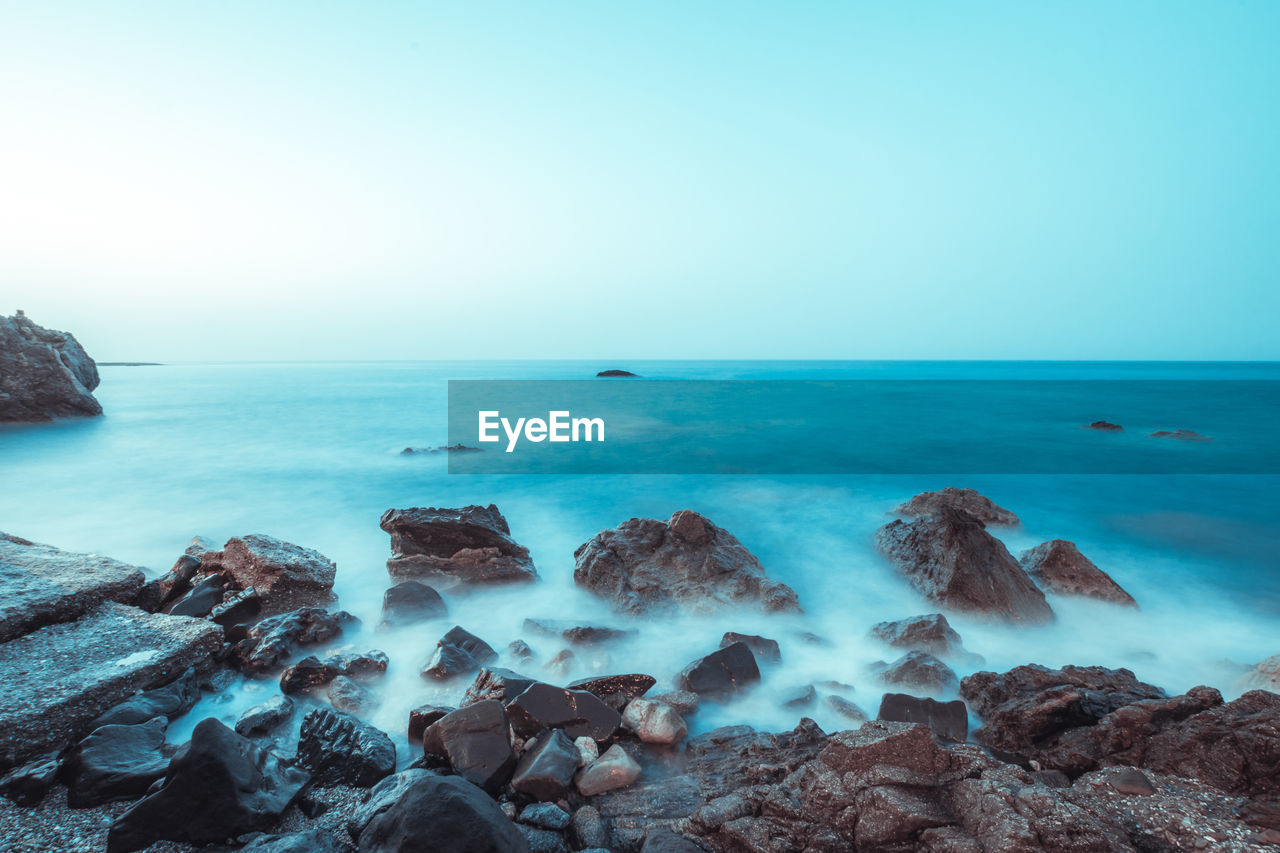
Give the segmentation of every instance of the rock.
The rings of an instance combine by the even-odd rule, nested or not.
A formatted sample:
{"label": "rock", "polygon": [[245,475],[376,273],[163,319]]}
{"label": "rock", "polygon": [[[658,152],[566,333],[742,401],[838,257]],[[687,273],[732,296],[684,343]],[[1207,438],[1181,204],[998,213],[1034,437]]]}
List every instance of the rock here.
{"label": "rock", "polygon": [[74,808],[85,808],[120,800],[135,799],[144,795],[152,784],[165,775],[169,760],[163,749],[167,722],[163,716],[135,725],[106,725],[98,728],[78,744],[68,762],[70,780],[68,786],[68,804]]}
{"label": "rock", "polygon": [[196,724],[191,741],[174,755],[162,786],[116,817],[109,828],[107,853],[126,853],[142,849],[159,840],[185,841],[196,845],[223,841],[243,834],[268,829],[299,796],[310,777],[305,771],[284,764],[273,753],[259,748],[211,717]]}
{"label": "rock", "polygon": [[403,772],[408,781],[388,785],[391,779],[382,783],[391,794],[380,796],[377,788],[354,826],[360,853],[406,853],[410,851],[430,849],[434,853],[529,853],[528,843],[491,798],[478,788],[459,777],[438,776],[420,770]]}
{"label": "rock", "polygon": [[430,705],[423,705],[411,710],[409,714],[408,731],[408,738],[411,743],[421,743],[427,728],[432,724],[457,709],[451,707]]}
{"label": "rock", "polygon": [[263,603],[261,598],[253,587],[227,594],[221,603],[214,607],[208,617],[216,623],[224,626],[247,625],[257,621],[263,609]]}
{"label": "rock", "polygon": [[240,848],[240,853],[345,853],[349,849],[333,835],[321,829],[308,829],[300,832],[275,835],[262,835]]}
{"label": "rock", "polygon": [[377,702],[373,694],[353,679],[346,676],[338,676],[330,684],[326,695],[332,705],[339,710],[357,714],[366,712],[376,706]]}
{"label": "rock", "polygon": [[1241,679],[1241,684],[1246,690],[1253,689],[1259,689],[1268,690],[1274,693],[1280,693],[1280,654],[1276,654],[1260,662],[1250,669]]}
{"label": "rock", "polygon": [[422,671],[422,677],[443,680],[472,673],[498,658],[497,653],[484,641],[456,625],[438,641],[436,650]]}
{"label": "rock", "polygon": [[1089,597],[1133,607],[1137,606],[1136,601],[1108,575],[1080,552],[1075,544],[1069,541],[1059,539],[1046,542],[1022,553],[1019,558],[1022,567],[1043,589],[1060,594]]}
{"label": "rock", "polygon": [[521,810],[519,817],[520,822],[541,828],[559,832],[568,829],[572,820],[571,815],[563,809],[553,803],[547,802],[538,802],[530,805]]}
{"label": "rock", "polygon": [[191,667],[207,666],[221,646],[220,629],[206,621],[152,614],[120,604],[105,603],[75,622],[51,625],[0,645],[0,745],[0,768],[16,767],[32,757],[68,746],[88,734],[93,721],[135,693],[168,683]]}
{"label": "rock", "polygon": [[948,487],[938,491],[920,493],[894,510],[896,514],[908,517],[926,517],[935,514],[944,507],[964,511],[986,525],[1013,526],[1020,524],[1018,517],[1013,513],[999,506],[973,489]]}
{"label": "rock", "polygon": [[700,698],[698,694],[687,690],[672,690],[649,698],[661,701],[669,705],[683,717],[688,717],[696,713],[700,704]]}
{"label": "rock", "polygon": [[408,580],[397,584],[386,591],[383,600],[383,624],[389,626],[406,625],[447,616],[448,609],[440,595],[434,588],[415,580]]}
{"label": "rock", "polygon": [[643,695],[656,683],[656,679],[646,674],[634,673],[591,677],[577,680],[568,684],[567,688],[571,690],[584,690],[596,696],[616,710],[621,711],[628,702]]}
{"label": "rock", "polygon": [[223,569],[243,589],[251,587],[256,591],[268,613],[280,613],[305,605],[325,605],[332,600],[332,588],[336,573],[336,564],[318,552],[267,535],[253,534],[230,539],[224,546],[220,562]]}
{"label": "rock", "polygon": [[569,849],[560,833],[531,826],[518,822],[515,827],[525,839],[530,853],[569,853]]}
{"label": "rock", "polygon": [[814,685],[810,684],[792,690],[786,693],[780,703],[782,707],[792,709],[808,708],[817,700],[817,692]]}
{"label": "rock", "polygon": [[38,326],[19,310],[14,316],[0,317],[0,421],[33,422],[73,416],[94,416],[103,414],[101,406],[91,393],[99,383],[97,367],[72,334]]}
{"label": "rock", "polygon": [[592,848],[605,848],[610,842],[608,829],[597,808],[587,805],[579,808],[574,812],[570,829],[570,836],[579,850],[586,850]]}
{"label": "rock", "polygon": [[1213,438],[1202,435],[1194,431],[1183,429],[1178,429],[1173,431],[1161,430],[1151,433],[1149,437],[1163,438],[1182,441],[1193,442],[1212,442]]}
{"label": "rock", "polygon": [[516,758],[508,734],[508,716],[501,703],[494,700],[485,700],[452,712],[429,726],[424,735],[424,750],[426,755],[445,759],[461,777],[491,793],[497,793],[509,780],[516,765]]}
{"label": "rock", "polygon": [[578,752],[578,766],[587,766],[596,760],[599,756],[599,744],[592,738],[585,736],[576,738],[573,742]]}
{"label": "rock", "polygon": [[0,532],[0,642],[6,642],[44,626],[74,620],[106,601],[125,603],[135,600],[143,586],[146,577],[141,569],[106,557],[69,552]]}
{"label": "rock", "polygon": [[890,664],[878,673],[879,679],[886,684],[909,688],[933,694],[954,692],[959,687],[959,680],[953,670],[939,659],[930,654],[917,651],[910,651]]}
{"label": "rock", "polygon": [[1053,614],[1043,595],[1001,542],[987,532],[982,522],[965,512],[944,505],[934,514],[908,523],[898,520],[880,528],[876,535],[876,544],[914,588],[930,600],[957,610],[978,613],[1016,623],[1039,624],[1052,620]]}
{"label": "rock", "polygon": [[578,772],[575,782],[579,792],[586,796],[591,796],[631,785],[640,776],[641,768],[618,744],[614,744],[592,764],[583,768]]}
{"label": "rock", "polygon": [[564,649],[559,652],[549,660],[545,666],[545,670],[558,680],[562,679],[568,675],[576,665],[577,659],[573,651],[569,649]]}
{"label": "rock", "polygon": [[725,698],[738,693],[761,679],[754,655],[745,643],[734,643],[687,665],[676,679],[681,688],[702,696]]}
{"label": "rock", "polygon": [[622,716],[622,725],[634,732],[641,742],[667,745],[675,744],[684,738],[687,733],[687,725],[677,712],[664,702],[638,698],[627,704]]}
{"label": "rock", "polygon": [[544,620],[524,619],[523,630],[529,633],[550,637],[560,637],[571,643],[579,645],[591,645],[607,643],[633,636],[633,631],[600,626],[582,625],[566,620]]}
{"label": "rock", "polygon": [[524,640],[516,640],[507,645],[507,650],[508,654],[517,660],[523,662],[529,662],[533,660],[535,655],[531,647]]}
{"label": "rock", "polygon": [[293,716],[295,709],[295,702],[288,696],[279,694],[245,711],[236,722],[234,729],[237,734],[246,737],[252,737],[265,734],[277,728]]}
{"label": "rock", "polygon": [[449,445],[432,447],[406,447],[401,451],[400,455],[410,455],[426,453],[432,454],[439,453],[451,454],[455,453],[478,452],[482,450],[481,448],[463,445],[460,442],[453,445]]}
{"label": "rock", "polygon": [[303,717],[297,750],[297,763],[313,774],[313,783],[318,786],[349,785],[360,787],[372,786],[395,771],[396,755],[394,744],[386,734],[346,713],[328,708],[318,708],[310,711]]}
{"label": "rock", "polygon": [[780,649],[777,641],[757,635],[750,635],[733,632],[727,632],[723,635],[720,645],[721,649],[738,642],[742,642],[748,646],[757,660],[772,663],[781,663]]}
{"label": "rock", "polygon": [[1123,426],[1108,422],[1104,420],[1100,420],[1089,423],[1085,428],[1099,431],[1114,432],[1118,432],[1123,431]]}
{"label": "rock", "polygon": [[1113,789],[1122,794],[1141,796],[1148,796],[1156,793],[1156,788],[1145,774],[1134,768],[1125,767],[1108,774],[1107,781]]}
{"label": "rock", "polygon": [[497,699],[505,705],[537,681],[507,669],[494,667],[481,670],[472,684],[466,691],[463,701],[464,706],[488,699]]}
{"label": "rock", "polygon": [[203,618],[209,616],[213,609],[222,602],[227,583],[227,579],[220,574],[210,574],[201,579],[187,593],[176,600],[164,610],[170,615]]}
{"label": "rock", "polygon": [[194,669],[188,671],[167,685],[140,692],[110,709],[91,723],[91,730],[106,725],[133,725],[143,723],[157,716],[165,717],[170,722],[188,712],[200,699],[200,689]]}
{"label": "rock", "polygon": [[703,853],[703,848],[663,826],[656,826],[647,833],[640,853]]}
{"label": "rock", "polygon": [[208,537],[198,535],[193,537],[184,550],[186,555],[198,558],[202,561],[209,559],[211,565],[220,565],[222,554],[216,543]]}
{"label": "rock", "polygon": [[323,661],[314,656],[308,656],[288,667],[281,676],[280,687],[282,693],[289,694],[297,693],[327,685],[341,674],[339,668],[329,661]]}
{"label": "rock", "polygon": [[786,585],[767,578],[761,564],[735,537],[695,512],[686,510],[675,513],[668,522],[646,519],[631,519],[612,529],[603,531],[575,550],[575,583],[609,602],[617,611],[635,614],[661,610],[680,610],[688,612],[709,612],[746,603],[768,612],[800,612],[796,593]]}
{"label": "rock", "polygon": [[958,700],[940,702],[930,698],[921,698],[901,693],[886,693],[882,698],[877,720],[921,724],[928,727],[936,736],[946,741],[965,742],[968,736],[968,712],[963,702]]}
{"label": "rock", "polygon": [[826,703],[831,709],[844,718],[854,722],[864,722],[867,718],[866,714],[855,704],[842,696],[836,695],[831,695],[826,697]]}
{"label": "rock", "polygon": [[620,378],[637,377],[637,374],[625,370],[617,369],[607,369],[598,372],[595,376],[603,378]]}
{"label": "rock", "polygon": [[291,612],[268,617],[249,629],[247,637],[236,645],[234,655],[240,666],[246,673],[256,675],[268,672],[282,665],[294,652],[297,646],[325,643],[339,636],[346,625],[355,623],[356,619],[344,611],[333,614],[320,608],[304,607]]}
{"label": "rock", "polygon": [[563,798],[572,785],[574,775],[579,767],[579,751],[574,742],[561,730],[551,730],[543,735],[522,755],[511,779],[511,787],[518,792],[539,801],[554,801]]}
{"label": "rock", "polygon": [[612,736],[622,722],[620,714],[597,697],[586,691],[570,690],[543,683],[534,683],[508,704],[506,710],[512,729],[517,736],[528,738],[545,729],[562,729],[571,739],[587,735],[601,742]]}
{"label": "rock", "polygon": [[327,660],[338,669],[341,676],[363,682],[375,681],[385,675],[389,664],[388,656],[380,650],[375,649],[359,653],[343,651],[330,656]]}
{"label": "rock", "polygon": [[21,806],[34,806],[39,804],[49,789],[54,783],[62,765],[58,753],[51,753],[39,757],[22,766],[12,769],[0,779],[0,794]]}
{"label": "rock", "polygon": [[537,581],[537,572],[527,550],[513,540],[506,520],[495,506],[482,507],[473,505],[457,509],[430,508],[390,509],[382,514],[380,526],[391,535],[392,556],[386,566],[394,580],[420,580],[448,586],[458,584],[487,584]]}
{"label": "rock", "polygon": [[940,657],[967,658],[972,656],[964,650],[960,636],[952,627],[943,614],[934,613],[898,620],[878,623],[870,629],[870,636],[893,647],[923,652]]}
{"label": "rock", "polygon": [[170,604],[188,590],[201,567],[201,560],[194,555],[182,554],[171,568],[164,576],[145,582],[143,589],[133,603],[137,606],[150,612],[155,612]]}

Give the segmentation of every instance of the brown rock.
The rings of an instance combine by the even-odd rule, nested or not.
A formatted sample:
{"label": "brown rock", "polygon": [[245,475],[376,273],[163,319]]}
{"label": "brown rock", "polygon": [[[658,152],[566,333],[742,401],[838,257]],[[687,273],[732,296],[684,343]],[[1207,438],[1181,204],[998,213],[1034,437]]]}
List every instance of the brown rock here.
{"label": "brown rock", "polygon": [[1108,575],[1080,552],[1075,544],[1066,540],[1056,539],[1044,543],[1022,553],[1018,559],[1026,572],[1044,589],[1059,594],[1089,597],[1137,608],[1137,602]]}
{"label": "brown rock", "polygon": [[221,553],[220,566],[242,588],[254,587],[267,613],[279,613],[306,605],[325,605],[333,599],[331,591],[336,573],[336,564],[318,552],[268,536],[255,534],[229,539]]}
{"label": "brown rock", "polygon": [[920,691],[932,694],[953,692],[959,687],[959,680],[953,670],[939,659],[928,653],[911,650],[878,672],[879,679],[886,684]]}
{"label": "brown rock", "polygon": [[973,489],[965,488],[947,487],[938,491],[920,493],[894,510],[896,514],[908,517],[925,517],[933,514],[943,507],[963,510],[985,524],[995,525],[1015,526],[1020,523],[1018,517],[1010,511],[999,506]]}
{"label": "brown rock", "polygon": [[472,505],[458,509],[432,508],[389,509],[382,515],[380,526],[391,535],[392,556],[386,564],[393,580],[420,580],[445,588],[459,584],[489,584],[537,581],[537,573],[527,549],[512,540],[507,522],[495,505],[485,507]]}
{"label": "brown rock", "polygon": [[91,393],[100,384],[96,364],[71,334],[43,328],[18,311],[14,316],[0,318],[0,421],[34,422],[72,416],[93,416],[102,414],[101,406]]}

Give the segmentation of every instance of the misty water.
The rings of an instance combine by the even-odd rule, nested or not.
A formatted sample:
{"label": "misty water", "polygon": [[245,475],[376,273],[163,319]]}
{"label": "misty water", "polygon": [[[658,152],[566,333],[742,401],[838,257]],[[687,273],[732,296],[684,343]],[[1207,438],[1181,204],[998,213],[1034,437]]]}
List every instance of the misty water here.
{"label": "misty water", "polygon": [[[784,730],[808,715],[829,731],[851,725],[821,701],[803,711],[780,708],[780,697],[811,682],[843,682],[836,691],[874,718],[883,689],[867,667],[898,654],[866,637],[873,623],[936,610],[898,577],[872,547],[872,536],[894,507],[918,492],[951,485],[974,487],[1022,518],[1021,527],[991,529],[1015,554],[1050,538],[1068,538],[1139,601],[1141,610],[1049,595],[1058,619],[1046,627],[1004,627],[949,613],[968,650],[986,658],[981,668],[1001,670],[1023,663],[1122,665],[1173,693],[1205,683],[1235,697],[1243,668],[1280,651],[1280,537],[1276,529],[1276,475],[979,476],[548,476],[449,475],[445,454],[402,456],[401,449],[446,443],[446,379],[487,378],[577,379],[617,365],[654,378],[782,379],[901,378],[1278,379],[1280,370],[1271,365],[880,363],[443,363],[203,364],[102,368],[102,419],[0,428],[0,530],[63,548],[105,554],[161,573],[197,534],[222,542],[232,536],[261,532],[318,550],[337,562],[338,605],[363,620],[330,648],[382,649],[392,660],[386,678],[372,686],[381,703],[368,719],[394,736],[406,758],[406,714],[418,704],[455,704],[471,679],[430,684],[418,674],[440,635],[457,623],[500,650],[519,637],[538,655],[531,665],[503,657],[499,664],[552,682],[614,672],[648,672],[667,690],[683,665],[717,648],[725,630],[773,636],[781,644],[783,664],[764,667],[761,687],[726,705],[707,704],[690,722],[695,731],[733,722]],[[631,517],[665,518],[688,507],[736,535],[774,577],[796,588],[805,613],[797,616],[727,613],[712,617],[625,619],[573,584],[573,551],[590,537]],[[538,584],[446,594],[449,617],[389,632],[377,630],[390,543],[377,520],[390,507],[467,505],[497,503],[516,540],[529,548],[541,578]],[[529,617],[630,628],[635,636],[618,644],[576,650],[577,663],[566,676],[542,668],[565,644],[521,630]],[[231,724],[243,710],[278,691],[273,678],[210,696],[170,729],[170,740],[184,741],[197,720],[212,714]],[[1083,400],[1064,401],[1064,426],[1110,417]],[[1244,405],[1235,414],[1242,432],[1266,437],[1275,427]],[[802,632],[818,634],[826,644],[804,642]],[[1151,426],[1197,429],[1197,422]]]}

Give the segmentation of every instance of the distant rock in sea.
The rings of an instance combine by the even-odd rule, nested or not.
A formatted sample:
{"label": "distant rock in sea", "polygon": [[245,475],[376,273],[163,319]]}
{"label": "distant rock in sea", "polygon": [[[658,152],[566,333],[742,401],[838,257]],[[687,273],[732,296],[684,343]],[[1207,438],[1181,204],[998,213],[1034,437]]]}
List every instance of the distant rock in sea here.
{"label": "distant rock in sea", "polygon": [[618,378],[637,377],[637,374],[625,370],[615,369],[608,369],[599,372],[595,375],[598,377],[607,378]]}
{"label": "distant rock in sea", "polygon": [[0,318],[0,421],[35,422],[70,416],[93,416],[102,414],[102,407],[91,393],[100,383],[95,363],[71,334],[41,327],[30,320],[21,310],[14,315]]}
{"label": "distant rock in sea", "polygon": [[1205,436],[1191,430],[1181,429],[1172,431],[1162,430],[1151,433],[1149,437],[1162,438],[1191,442],[1209,442],[1214,441],[1212,437]]}
{"label": "distant rock in sea", "polygon": [[1123,426],[1103,420],[1099,420],[1091,423],[1085,426],[1086,429],[1090,429],[1098,431],[1111,432],[1118,432],[1123,431]]}
{"label": "distant rock in sea", "polygon": [[401,451],[401,455],[413,455],[426,453],[431,454],[443,452],[447,453],[468,452],[479,452],[483,449],[476,447],[468,446],[458,443],[458,444],[434,447],[406,447]]}

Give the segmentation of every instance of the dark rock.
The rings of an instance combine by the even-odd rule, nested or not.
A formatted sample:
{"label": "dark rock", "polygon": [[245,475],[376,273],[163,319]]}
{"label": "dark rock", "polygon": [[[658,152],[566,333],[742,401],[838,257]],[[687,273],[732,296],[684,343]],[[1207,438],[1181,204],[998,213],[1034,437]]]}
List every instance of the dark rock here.
{"label": "dark rock", "polygon": [[521,810],[519,817],[520,822],[541,828],[559,832],[569,828],[572,818],[568,812],[551,802],[538,802],[530,805]]}
{"label": "dark rock", "polygon": [[141,692],[108,710],[91,724],[92,729],[107,725],[133,725],[142,723],[161,715],[170,722],[189,711],[200,698],[200,687],[194,670],[189,670],[180,677],[169,684]]}
{"label": "dark rock", "polygon": [[867,716],[856,704],[841,696],[837,695],[829,695],[825,700],[827,705],[838,714],[846,719],[856,722],[861,722],[866,720]]}
{"label": "dark rock", "polygon": [[1015,526],[1021,523],[1015,514],[999,506],[973,489],[947,487],[939,491],[920,493],[894,510],[896,514],[908,517],[926,517],[934,514],[943,508],[958,509],[972,516],[984,524],[1000,526]]}
{"label": "dark rock", "polygon": [[618,378],[637,377],[637,374],[625,370],[617,369],[608,369],[597,372],[596,376],[606,378]]}
{"label": "dark rock", "polygon": [[429,726],[424,735],[424,754],[445,759],[461,777],[491,793],[497,793],[510,778],[516,764],[516,757],[509,739],[507,714],[501,703],[494,700],[486,700],[454,711]]}
{"label": "dark rock", "polygon": [[243,625],[251,623],[261,614],[263,607],[261,598],[253,587],[249,588],[226,595],[222,603],[213,608],[209,615],[210,619],[216,623],[224,626]]}
{"label": "dark rock", "polygon": [[531,647],[524,640],[514,640],[507,647],[507,653],[520,662],[527,662],[532,661],[535,656]]}
{"label": "dark rock", "polygon": [[940,702],[930,698],[921,698],[901,693],[886,693],[882,698],[877,720],[922,724],[928,727],[933,733],[944,740],[963,743],[968,738],[968,712],[963,702],[958,700]]}
{"label": "dark rock", "polygon": [[1151,433],[1149,437],[1163,438],[1182,441],[1193,442],[1212,442],[1213,438],[1202,435],[1194,431],[1183,429],[1179,429],[1172,431],[1162,430]]}
{"label": "dark rock", "polygon": [[1060,594],[1090,597],[1123,605],[1137,607],[1136,601],[1108,575],[1080,552],[1075,544],[1069,541],[1060,539],[1049,541],[1022,553],[1019,558],[1022,567],[1043,589]]}
{"label": "dark rock", "polygon": [[310,711],[303,717],[297,750],[297,764],[313,773],[313,783],[319,786],[346,785],[369,787],[394,772],[396,759],[395,745],[386,734],[346,713],[328,708],[318,708]]}
{"label": "dark rock", "polygon": [[[529,853],[528,843],[492,799],[478,788],[459,777],[437,776],[425,771],[418,770],[404,772],[405,781],[383,781],[354,822],[360,853],[408,853],[415,850],[430,850],[434,853]],[[385,786],[387,793],[380,796],[378,791]]]}
{"label": "dark rock", "polygon": [[1114,432],[1124,431],[1121,425],[1108,422],[1104,420],[1100,420],[1089,423],[1085,428],[1099,431]]}
{"label": "dark rock", "polygon": [[656,683],[656,679],[646,674],[633,673],[591,677],[577,680],[568,684],[567,688],[571,690],[583,690],[596,696],[612,708],[620,712],[631,700],[642,696]]}
{"label": "dark rock", "polygon": [[212,574],[206,576],[193,586],[191,590],[171,604],[166,610],[170,615],[202,618],[208,616],[222,601],[227,582],[221,574]]}
{"label": "dark rock", "polygon": [[339,668],[329,661],[322,661],[314,656],[309,656],[298,661],[286,669],[280,678],[280,690],[286,694],[292,694],[327,685],[342,674]]}
{"label": "dark rock", "polygon": [[579,850],[584,850],[592,848],[605,848],[610,842],[608,828],[598,809],[593,806],[587,805],[579,808],[574,812],[570,829],[570,837]]}
{"label": "dark rock", "polygon": [[693,612],[708,612],[748,603],[769,612],[800,612],[796,593],[786,585],[767,578],[761,564],[736,538],[694,511],[686,510],[675,513],[668,522],[646,519],[631,519],[612,529],[603,531],[575,550],[575,583],[609,602],[618,611],[636,614],[655,610],[676,609]]}
{"label": "dark rock", "polygon": [[272,835],[262,835],[240,848],[240,853],[345,853],[349,849],[332,834],[321,829],[308,829],[295,833]]}
{"label": "dark rock", "polygon": [[561,729],[572,739],[587,735],[597,741],[606,740],[614,734],[621,722],[621,714],[587,691],[565,689],[542,683],[534,683],[508,704],[506,710],[513,730],[518,736],[527,738],[545,729]]}
{"label": "dark rock", "polygon": [[211,843],[270,828],[299,795],[309,779],[307,772],[281,763],[278,757],[241,737],[212,717],[196,724],[191,741],[173,756],[163,785],[117,817],[110,826],[107,853],[129,853],[161,840],[185,841],[196,845]]}
{"label": "dark rock", "polygon": [[611,642],[633,636],[633,631],[606,627],[583,625],[568,621],[524,619],[523,631],[549,637],[560,637],[574,644],[583,645],[593,645]]}
{"label": "dark rock", "polygon": [[331,591],[336,573],[336,565],[323,554],[270,536],[254,534],[230,539],[222,549],[221,568],[243,589],[254,588],[268,613],[280,613],[305,605],[323,605],[333,600]]}
{"label": "dark rock", "polygon": [[0,778],[0,794],[21,806],[33,806],[39,804],[49,789],[54,783],[62,765],[58,754],[52,753],[40,757],[24,765],[13,769]]}
{"label": "dark rock", "polygon": [[143,723],[134,725],[105,725],[97,729],[77,745],[68,761],[68,804],[74,808],[85,808],[119,800],[134,799],[143,796],[152,784],[165,775],[169,760],[163,749],[167,722],[162,716]]}
{"label": "dark rock", "polygon": [[411,743],[421,743],[427,728],[432,724],[457,709],[451,707],[430,705],[423,705],[410,710],[407,735]]}
{"label": "dark rock", "polygon": [[235,724],[235,732],[245,737],[252,737],[265,734],[277,728],[292,717],[295,710],[295,702],[287,695],[277,695],[243,712]]}
{"label": "dark rock", "polygon": [[201,568],[201,561],[198,557],[188,554],[183,554],[178,557],[173,566],[166,574],[154,581],[159,601],[157,606],[152,612],[170,604],[191,588],[191,585]]}
{"label": "dark rock", "polygon": [[489,699],[501,701],[504,705],[513,699],[534,683],[536,679],[527,677],[507,669],[494,667],[481,670],[466,691],[462,704],[467,705]]}
{"label": "dark rock", "polygon": [[339,670],[340,675],[363,682],[369,682],[380,678],[385,675],[389,664],[388,656],[380,650],[369,650],[362,653],[340,652],[330,656],[327,661]]}
{"label": "dark rock", "polygon": [[443,680],[472,673],[498,658],[497,653],[484,641],[466,631],[459,626],[455,626],[438,641],[436,650],[422,671],[422,677]]}
{"label": "dark rock", "polygon": [[405,625],[436,618],[442,618],[448,615],[448,609],[440,595],[434,588],[415,580],[408,580],[397,584],[385,591],[383,601],[383,623],[387,625]]}
{"label": "dark rock", "polygon": [[344,611],[332,614],[322,608],[304,607],[288,613],[268,617],[249,629],[247,638],[236,645],[235,656],[244,672],[255,675],[266,673],[282,665],[293,653],[297,646],[325,643],[339,636],[345,626],[356,622],[355,618]]}
{"label": "dark rock", "polygon": [[797,688],[785,694],[781,704],[782,707],[792,709],[798,709],[810,707],[816,701],[817,693],[814,685],[810,684],[805,686]]}
{"label": "dark rock", "polygon": [[483,449],[477,447],[467,446],[459,443],[453,445],[449,445],[432,447],[406,447],[401,451],[401,455],[410,455],[426,453],[430,454],[441,453],[453,454],[451,453],[479,452]]}
{"label": "dark rock", "polygon": [[511,785],[514,790],[536,800],[549,802],[561,799],[569,791],[579,764],[579,752],[572,739],[561,730],[551,730],[538,737],[536,742],[521,756],[511,780]]}
{"label": "dark rock", "polygon": [[94,416],[103,414],[101,406],[91,393],[99,383],[97,367],[72,334],[38,326],[19,310],[14,316],[0,317],[0,421],[33,422],[73,416]]}
{"label": "dark rock", "polygon": [[646,834],[644,845],[641,849],[641,853],[703,853],[703,848],[684,837],[663,826],[656,826]]}
{"label": "dark rock", "polygon": [[876,535],[876,544],[914,588],[930,600],[957,610],[980,613],[1014,622],[1037,624],[1051,621],[1053,614],[1043,595],[1000,541],[987,532],[982,522],[962,510],[943,505],[935,514],[908,523],[898,520],[880,528]]}
{"label": "dark rock", "polygon": [[928,653],[916,651],[910,651],[890,664],[878,673],[879,679],[886,684],[909,688],[929,693],[942,693],[953,692],[959,687],[959,680],[953,670],[939,659]]}
{"label": "dark rock", "polygon": [[377,702],[376,697],[369,691],[352,678],[345,676],[339,676],[330,683],[326,695],[332,705],[339,710],[357,714],[366,712],[376,706]]}
{"label": "dark rock", "polygon": [[938,612],[899,620],[878,623],[871,628],[870,636],[893,647],[923,652],[940,657],[965,657],[969,654],[964,650],[960,636],[951,626],[945,616]]}
{"label": "dark rock", "polygon": [[398,580],[417,579],[439,584],[483,584],[536,581],[537,573],[527,549],[512,540],[507,522],[495,506],[482,507],[472,505],[460,509],[428,508],[388,509],[381,517],[380,525],[391,537],[392,556],[387,564],[391,578]]}
{"label": "dark rock", "polygon": [[566,844],[563,835],[554,831],[539,828],[520,823],[514,825],[517,830],[525,839],[530,853],[569,853],[569,849]]}
{"label": "dark rock", "polygon": [[731,696],[760,680],[760,673],[753,654],[745,643],[734,643],[689,664],[678,676],[677,682],[682,688],[697,694],[720,698]]}
{"label": "dark rock", "polygon": [[106,557],[64,551],[0,532],[0,642],[6,642],[44,626],[73,620],[106,601],[126,603],[136,599],[146,577],[141,569]]}
{"label": "dark rock", "polygon": [[720,645],[721,649],[738,642],[742,642],[750,648],[757,661],[764,661],[770,663],[781,663],[780,649],[777,641],[757,635],[750,635],[733,632],[727,632],[723,635]]}

